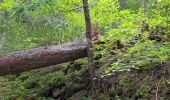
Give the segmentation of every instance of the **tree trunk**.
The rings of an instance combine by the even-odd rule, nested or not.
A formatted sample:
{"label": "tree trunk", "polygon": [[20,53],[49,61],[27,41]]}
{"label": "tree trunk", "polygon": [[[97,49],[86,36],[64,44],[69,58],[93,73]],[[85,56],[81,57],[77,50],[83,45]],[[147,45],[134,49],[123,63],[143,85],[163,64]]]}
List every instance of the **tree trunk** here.
{"label": "tree trunk", "polygon": [[89,10],[88,4],[88,0],[83,0],[83,7],[85,19],[86,27],[86,32],[87,46],[87,50],[88,64],[89,75],[90,83],[92,94],[93,97],[95,94],[95,83],[93,79],[94,79],[95,75],[95,67],[94,63],[93,52],[92,48],[93,48],[92,42],[91,27],[91,20]]}
{"label": "tree trunk", "polygon": [[143,13],[145,13],[146,8],[145,1],[145,0],[140,1],[142,2]]}
{"label": "tree trunk", "polygon": [[42,47],[30,50],[24,51],[15,52],[7,55],[7,56],[0,57],[0,76],[5,75],[18,73],[22,72],[39,68],[43,68],[44,67],[53,65],[63,63],[81,58],[86,57],[87,55],[87,50],[86,43],[82,41],[76,41],[74,42],[68,43],[63,45],[59,45],[46,47]]}

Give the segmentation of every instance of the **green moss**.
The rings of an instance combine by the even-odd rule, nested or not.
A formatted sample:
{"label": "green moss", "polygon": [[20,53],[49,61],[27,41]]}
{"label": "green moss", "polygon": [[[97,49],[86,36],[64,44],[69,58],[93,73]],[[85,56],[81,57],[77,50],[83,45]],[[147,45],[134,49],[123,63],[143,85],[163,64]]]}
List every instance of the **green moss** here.
{"label": "green moss", "polygon": [[65,74],[61,71],[57,71],[46,73],[48,72],[42,73],[41,70],[35,70],[37,71],[32,71],[25,73],[22,74],[18,77],[17,77],[14,75],[9,76],[1,77],[1,80],[4,80],[3,84],[2,82],[0,86],[0,91],[1,91],[6,95],[0,97],[4,99],[7,98],[17,98],[19,100],[22,98],[29,96],[31,96],[29,97],[36,95],[34,96],[38,97],[38,94],[44,90],[44,91],[49,89],[47,88],[51,88],[50,86],[57,83],[58,82],[60,82],[64,75]]}

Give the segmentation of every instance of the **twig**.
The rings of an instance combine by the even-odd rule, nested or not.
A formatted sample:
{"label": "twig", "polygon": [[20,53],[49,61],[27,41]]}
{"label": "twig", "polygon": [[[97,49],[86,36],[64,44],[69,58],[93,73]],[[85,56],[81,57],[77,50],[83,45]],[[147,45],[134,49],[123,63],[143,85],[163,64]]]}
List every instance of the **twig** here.
{"label": "twig", "polygon": [[163,80],[161,78],[160,81],[157,83],[156,88],[157,88],[156,91],[156,100],[159,100],[158,97],[159,86],[161,81]]}
{"label": "twig", "polygon": [[169,90],[166,86],[165,81],[165,77],[163,77],[163,81],[165,89],[168,90]]}

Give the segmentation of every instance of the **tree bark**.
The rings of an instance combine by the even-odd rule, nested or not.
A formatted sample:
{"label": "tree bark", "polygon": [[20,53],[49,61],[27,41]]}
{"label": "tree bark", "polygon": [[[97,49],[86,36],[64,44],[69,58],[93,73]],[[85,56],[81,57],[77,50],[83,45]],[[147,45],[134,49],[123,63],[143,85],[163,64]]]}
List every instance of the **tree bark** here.
{"label": "tree bark", "polygon": [[44,67],[53,65],[63,63],[81,58],[86,57],[87,55],[87,50],[86,43],[82,41],[77,41],[69,43],[63,45],[59,45],[46,47],[42,47],[30,50],[24,51],[15,52],[2,57],[0,57],[0,76],[11,74],[19,73],[22,72]]}
{"label": "tree bark", "polygon": [[88,0],[83,0],[83,7],[85,19],[86,28],[86,32],[87,46],[87,55],[88,59],[87,57],[88,61],[88,65],[89,75],[91,90],[92,94],[93,97],[95,94],[95,83],[93,79],[94,79],[95,75],[95,67],[94,63],[93,52],[92,48],[93,48],[92,42],[91,27],[91,20],[89,10],[88,4]]}

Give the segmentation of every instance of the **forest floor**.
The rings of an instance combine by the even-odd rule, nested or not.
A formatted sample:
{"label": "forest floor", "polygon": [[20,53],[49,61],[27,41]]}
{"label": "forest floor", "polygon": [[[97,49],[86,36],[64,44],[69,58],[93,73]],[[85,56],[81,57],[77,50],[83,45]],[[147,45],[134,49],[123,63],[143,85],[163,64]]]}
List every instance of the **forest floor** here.
{"label": "forest floor", "polygon": [[[113,70],[114,66],[111,65],[116,63],[117,61],[114,63],[114,60],[123,56],[115,56],[115,53],[110,53],[110,56],[113,56],[113,59],[111,59],[111,63],[107,58],[102,61],[99,60],[102,58],[95,57],[96,69],[96,77],[94,78],[95,84],[95,96],[91,97],[91,93],[88,76],[87,61],[86,59],[80,59],[76,61],[66,63],[45,68],[35,70],[14,75],[11,75],[0,77],[0,99],[3,100],[89,100],[89,98],[93,98],[93,100],[170,100],[170,59],[163,62],[154,62],[156,63],[146,61],[143,65],[141,65],[145,67],[130,67],[125,64],[119,63],[116,68],[118,67],[118,70]],[[127,48],[126,47],[116,50],[125,52],[122,50]],[[107,70],[110,69],[112,70]]]}
{"label": "forest floor", "polygon": [[[90,91],[88,83],[88,71],[86,67],[86,61],[83,59],[71,63],[63,64],[43,69],[40,69],[24,73],[16,75],[12,75],[3,77],[0,77],[0,91],[1,96],[0,96],[2,100],[18,100],[22,99],[29,100],[43,100],[41,99],[48,100],[68,100],[66,99],[75,100],[88,100],[90,97]],[[150,69],[141,70],[137,69],[123,70],[125,71],[115,72],[109,75],[104,76],[100,78],[95,78],[96,86],[96,95],[95,100],[152,100],[169,100],[170,98],[170,62],[160,64],[156,64]],[[71,67],[67,70],[68,65]]]}

